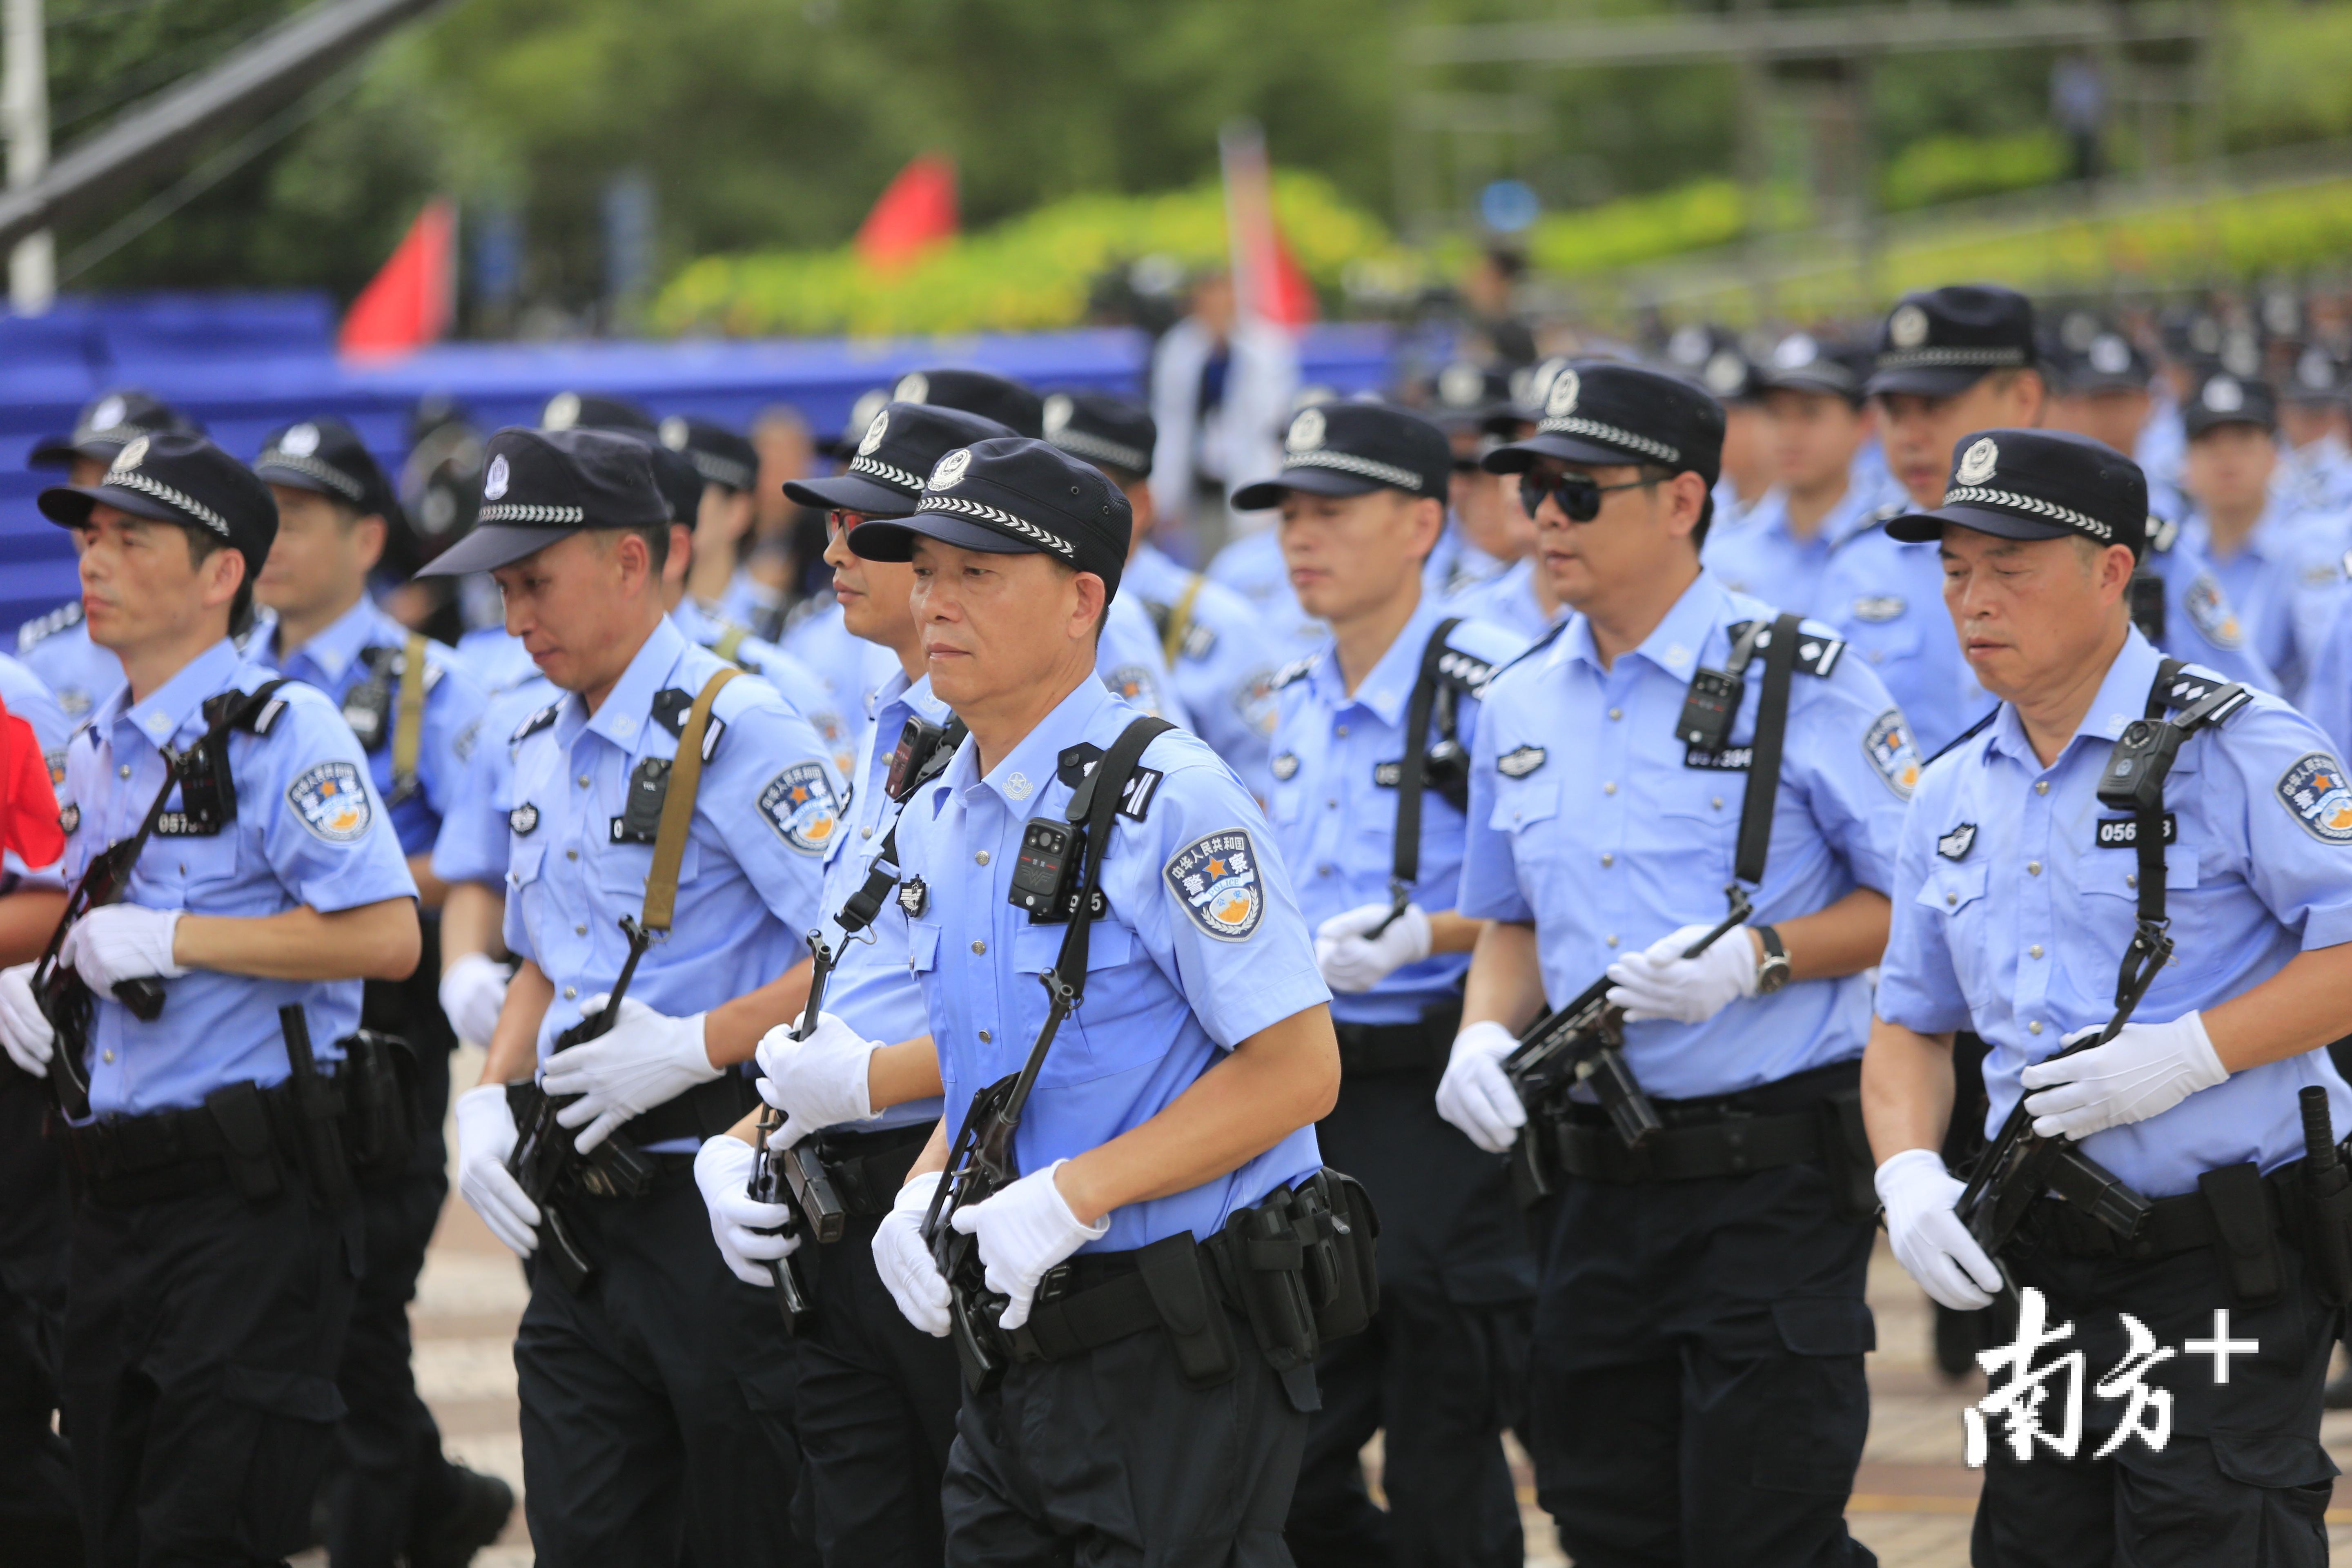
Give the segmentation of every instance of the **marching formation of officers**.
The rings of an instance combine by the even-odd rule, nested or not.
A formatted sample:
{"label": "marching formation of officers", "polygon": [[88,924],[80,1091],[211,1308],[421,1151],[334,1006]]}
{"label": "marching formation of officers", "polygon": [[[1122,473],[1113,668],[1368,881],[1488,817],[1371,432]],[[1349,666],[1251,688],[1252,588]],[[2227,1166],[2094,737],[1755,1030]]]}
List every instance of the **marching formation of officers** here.
{"label": "marching formation of officers", "polygon": [[[2140,343],[2095,321],[2043,338],[2010,289],[1956,286],[1904,298],[1865,342],[1679,332],[1661,361],[1553,359],[1512,377],[1456,364],[1404,399],[1303,399],[1281,433],[1282,466],[1228,499],[1275,520],[1194,573],[1150,484],[1160,433],[1134,403],[940,368],[860,406],[835,473],[783,487],[824,520],[831,602],[751,636],[730,570],[758,500],[760,453],[731,430],[579,394],[487,440],[465,530],[415,576],[494,583],[504,619],[446,647],[377,605],[414,552],[394,489],[352,429],[323,416],[275,430],[248,466],[139,394],[109,395],[34,458],[69,470],[38,502],[79,550],[82,599],[26,628],[0,693],[49,749],[67,852],[0,883],[5,1369],[0,1500],[13,1561],[258,1565],[323,1539],[334,1564],[462,1564],[506,1526],[509,1489],[450,1462],[410,1373],[406,1310],[449,1180],[530,1275],[516,1359],[529,1533],[543,1563],[1517,1564],[1524,1556],[1507,1428],[1578,1564],[1868,1563],[1843,1521],[1867,1428],[1874,1228],[1940,1308],[1957,1368],[2013,1330],[2027,1290],[2097,1370],[2221,1322],[2256,1345],[2224,1379],[2151,1362],[2168,1440],[2130,1446],[2102,1401],[2081,1451],[1995,1450],[1974,1527],[1979,1564],[2322,1563],[2333,1467],[2317,1438],[2352,1213],[2319,1194],[2352,1099],[2326,1048],[2352,1020],[2351,462],[2341,369],[2314,347],[2287,381],[2187,358],[2159,377]],[[479,1084],[449,1083],[459,1038],[488,1049]],[[1360,1455],[1384,1433],[1377,1504]]]}

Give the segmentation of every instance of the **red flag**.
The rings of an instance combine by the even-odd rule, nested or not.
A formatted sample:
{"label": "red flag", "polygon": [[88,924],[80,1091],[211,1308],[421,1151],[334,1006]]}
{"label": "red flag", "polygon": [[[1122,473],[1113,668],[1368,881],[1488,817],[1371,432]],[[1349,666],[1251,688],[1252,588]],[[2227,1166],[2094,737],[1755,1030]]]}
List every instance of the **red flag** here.
{"label": "red flag", "polygon": [[1274,325],[1297,329],[1318,319],[1318,302],[1312,287],[1284,243],[1273,206],[1270,171],[1261,133],[1253,122],[1237,121],[1227,126],[1220,138],[1236,303],[1243,314]]}
{"label": "red flag", "polygon": [[951,163],[940,155],[925,153],[910,162],[886,188],[859,229],[855,241],[856,252],[867,265],[885,270],[904,267],[933,247],[954,237],[959,231],[955,173]]}
{"label": "red flag", "polygon": [[28,866],[38,869],[60,858],[66,843],[48,770],[38,740],[28,721],[0,706],[0,848],[15,850]]}
{"label": "red flag", "polygon": [[344,353],[360,356],[398,354],[438,340],[448,330],[454,311],[457,214],[453,203],[437,197],[427,203],[382,269],[355,300],[342,325],[338,346]]}

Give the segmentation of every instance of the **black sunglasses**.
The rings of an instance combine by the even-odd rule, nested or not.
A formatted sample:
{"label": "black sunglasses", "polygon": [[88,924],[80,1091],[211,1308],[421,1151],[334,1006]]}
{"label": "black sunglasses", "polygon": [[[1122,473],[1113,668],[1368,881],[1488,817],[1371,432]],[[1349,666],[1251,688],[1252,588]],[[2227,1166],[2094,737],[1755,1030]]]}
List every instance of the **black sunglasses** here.
{"label": "black sunglasses", "polygon": [[1531,471],[1521,475],[1519,492],[1524,511],[1533,519],[1547,498],[1553,500],[1570,521],[1589,522],[1598,515],[1603,495],[1614,491],[1650,488],[1663,481],[1655,478],[1604,486],[1581,474],[1567,473],[1548,479]]}

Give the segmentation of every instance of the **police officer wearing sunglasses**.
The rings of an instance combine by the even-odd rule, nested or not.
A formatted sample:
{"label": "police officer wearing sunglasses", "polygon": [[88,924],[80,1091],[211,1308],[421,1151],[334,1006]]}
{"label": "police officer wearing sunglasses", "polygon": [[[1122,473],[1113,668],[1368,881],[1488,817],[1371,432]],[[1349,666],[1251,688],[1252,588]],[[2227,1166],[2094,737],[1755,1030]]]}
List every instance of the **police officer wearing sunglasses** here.
{"label": "police officer wearing sunglasses", "polygon": [[[1699,566],[1725,425],[1716,400],[1680,379],[1625,364],[1581,362],[1553,381],[1537,434],[1490,455],[1489,468],[1527,476],[1543,569],[1575,615],[1488,684],[1474,743],[1460,912],[1485,921],[1467,978],[1463,1026],[1437,1094],[1438,1111],[1488,1151],[1514,1151],[1515,1185],[1535,1205],[1540,1277],[1528,1394],[1538,1494],[1577,1561],[1867,1563],[1842,1519],[1867,1423],[1863,1357],[1874,1340],[1863,1288],[1871,1243],[1868,1153],[1860,1142],[1856,1069],[1868,1020],[1867,969],[1885,945],[1895,844],[1919,763],[1878,679],[1822,628],[1722,587]],[[1605,977],[1604,1000],[1622,1013],[1622,1068],[1609,1110],[1580,1090],[1526,1102],[1504,1063],[1548,999],[1561,1008]]]}

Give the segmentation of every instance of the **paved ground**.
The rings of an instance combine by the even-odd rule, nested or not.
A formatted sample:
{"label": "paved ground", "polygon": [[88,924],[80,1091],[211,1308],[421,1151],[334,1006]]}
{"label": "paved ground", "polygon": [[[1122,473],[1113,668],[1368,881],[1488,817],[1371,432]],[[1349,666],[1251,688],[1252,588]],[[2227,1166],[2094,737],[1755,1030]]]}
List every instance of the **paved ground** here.
{"label": "paved ground", "polygon": [[[1927,1304],[1881,1245],[1869,1282],[1881,1349],[1871,1359],[1873,1427],[1849,1514],[1854,1534],[1875,1550],[1885,1568],[1963,1568],[1977,1477],[1961,1463],[1960,1410],[1982,1391],[1979,1379],[1960,1387],[1945,1384],[1930,1364]],[[430,1253],[415,1312],[418,1384],[440,1419],[450,1452],[477,1468],[503,1476],[520,1494],[521,1475],[511,1340],[526,1295],[518,1266],[461,1202],[452,1200]],[[1565,1565],[1521,1461],[1520,1477],[1531,1565]],[[504,1542],[477,1560],[481,1568],[528,1568],[531,1556],[519,1510]],[[2340,1465],[2352,1471],[2352,1412],[2329,1417],[2326,1436]],[[2352,1549],[2352,1487],[2330,1517],[2335,1545]],[[470,1083],[479,1070],[478,1058],[458,1061],[459,1082]]]}

